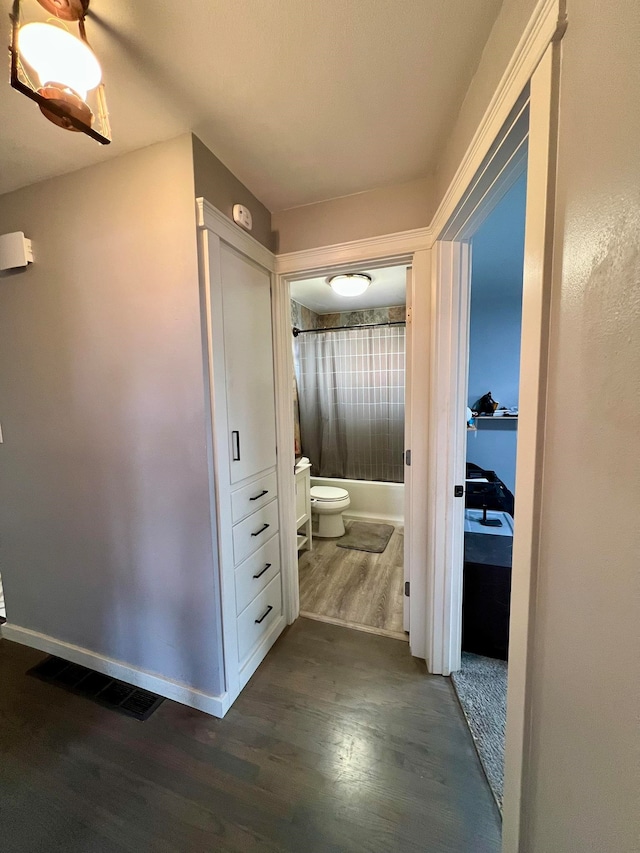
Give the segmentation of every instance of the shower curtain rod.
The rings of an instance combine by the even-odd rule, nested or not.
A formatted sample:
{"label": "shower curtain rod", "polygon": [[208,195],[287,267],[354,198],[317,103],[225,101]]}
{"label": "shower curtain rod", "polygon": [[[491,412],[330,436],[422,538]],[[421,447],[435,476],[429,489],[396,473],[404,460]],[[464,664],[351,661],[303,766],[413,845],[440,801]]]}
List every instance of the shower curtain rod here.
{"label": "shower curtain rod", "polygon": [[338,331],[342,330],[370,328],[390,326],[406,325],[406,320],[401,321],[393,321],[377,323],[353,325],[349,326],[328,327],[313,329],[301,330],[295,327],[292,330],[293,336],[296,337],[301,334]]}

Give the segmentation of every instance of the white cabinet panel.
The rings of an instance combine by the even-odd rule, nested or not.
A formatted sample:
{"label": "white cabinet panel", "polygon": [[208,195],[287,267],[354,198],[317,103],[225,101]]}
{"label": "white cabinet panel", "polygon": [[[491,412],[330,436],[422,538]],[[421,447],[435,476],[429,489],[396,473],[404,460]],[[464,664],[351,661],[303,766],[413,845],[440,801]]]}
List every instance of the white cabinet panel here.
{"label": "white cabinet panel", "polygon": [[280,551],[279,536],[275,536],[235,569],[236,603],[237,614],[241,613],[245,608],[267,585],[280,571]]}
{"label": "white cabinet panel", "polygon": [[268,585],[248,606],[237,619],[239,659],[241,664],[247,659],[263,637],[267,634],[273,623],[282,615],[282,600],[281,577],[279,573]]}
{"label": "white cabinet panel", "polygon": [[276,499],[233,527],[233,547],[235,564],[237,565],[264,544],[278,529],[278,504]]}
{"label": "white cabinet panel", "polygon": [[270,280],[268,273],[237,253],[224,243],[220,245],[220,265],[222,289],[228,425],[231,483],[237,483],[276,465],[275,415]]}
{"label": "white cabinet panel", "polygon": [[277,495],[277,476],[275,471],[270,474],[255,481],[248,485],[238,489],[232,493],[232,515],[234,524],[273,500]]}

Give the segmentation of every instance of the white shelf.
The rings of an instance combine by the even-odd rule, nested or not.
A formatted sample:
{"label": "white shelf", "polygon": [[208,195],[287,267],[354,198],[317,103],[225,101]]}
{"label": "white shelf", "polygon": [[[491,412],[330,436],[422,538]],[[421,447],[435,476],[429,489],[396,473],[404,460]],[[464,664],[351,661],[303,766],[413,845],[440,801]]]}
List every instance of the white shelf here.
{"label": "white shelf", "polygon": [[300,550],[308,543],[308,536],[299,534],[297,534],[297,549]]}

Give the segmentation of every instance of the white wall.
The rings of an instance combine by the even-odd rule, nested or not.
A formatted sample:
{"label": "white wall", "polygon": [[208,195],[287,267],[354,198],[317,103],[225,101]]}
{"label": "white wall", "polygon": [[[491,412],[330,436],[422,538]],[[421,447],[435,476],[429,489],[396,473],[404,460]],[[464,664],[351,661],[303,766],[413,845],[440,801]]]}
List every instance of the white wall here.
{"label": "white wall", "polygon": [[562,43],[557,211],[542,514],[540,529],[540,573],[537,591],[530,690],[533,749],[524,806],[525,853],[631,853],[640,849],[640,726],[640,638],[638,610],[640,599],[640,455],[637,448],[640,411],[640,112],[636,99],[640,89],[640,6],[636,0],[585,0],[569,4],[569,26]]}
{"label": "white wall", "polygon": [[0,415],[4,440],[0,447],[0,535],[3,579],[9,622],[215,694],[221,691],[217,656],[220,628],[214,589],[214,560],[211,543],[191,137],[187,135],[84,170],[26,188],[0,198],[0,233],[22,229],[34,242],[35,262],[27,271],[0,278]]}

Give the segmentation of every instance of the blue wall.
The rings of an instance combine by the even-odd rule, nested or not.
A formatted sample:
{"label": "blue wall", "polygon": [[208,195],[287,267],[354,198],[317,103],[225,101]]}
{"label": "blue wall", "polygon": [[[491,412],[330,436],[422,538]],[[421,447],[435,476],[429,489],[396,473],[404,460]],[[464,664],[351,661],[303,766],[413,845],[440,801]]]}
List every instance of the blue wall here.
{"label": "blue wall", "polygon": [[[472,240],[472,263],[468,400],[470,408],[484,394],[491,390],[494,400],[508,407],[518,405],[523,273],[526,188],[526,174],[523,174],[486,219]],[[468,433],[467,460],[495,471],[511,490],[515,492],[515,469],[517,434],[516,421],[477,422],[478,431]]]}

